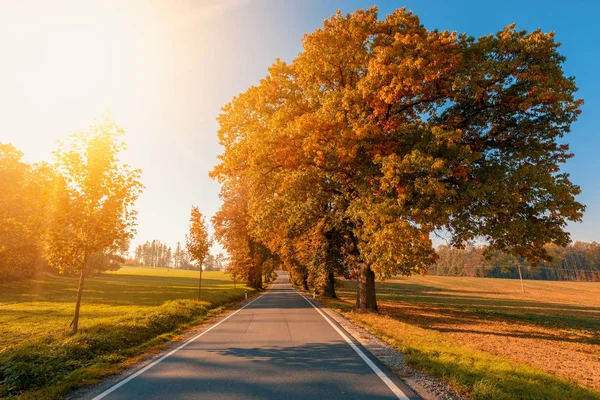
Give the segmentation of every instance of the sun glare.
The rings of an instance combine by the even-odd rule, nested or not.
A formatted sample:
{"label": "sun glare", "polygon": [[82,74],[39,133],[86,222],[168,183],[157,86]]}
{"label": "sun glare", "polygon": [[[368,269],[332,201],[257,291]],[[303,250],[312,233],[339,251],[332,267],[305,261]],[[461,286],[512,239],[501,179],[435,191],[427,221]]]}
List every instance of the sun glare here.
{"label": "sun glare", "polygon": [[[29,147],[26,142],[36,141],[34,152],[26,151],[35,158],[45,158],[55,146],[55,140],[74,130],[83,130],[96,118],[131,101],[132,93],[141,97],[139,81],[144,77],[145,71],[137,60],[147,59],[148,42],[155,40],[156,36],[150,29],[157,24],[141,23],[150,16],[137,8],[141,3],[124,3],[118,7],[102,2],[93,3],[65,2],[56,4],[36,3],[36,7],[29,7],[24,3],[15,3],[0,6],[0,35],[5,28],[13,37],[0,39],[0,43],[14,61],[0,65],[0,83],[11,96],[0,96],[0,107],[14,111],[8,116],[9,122],[8,138],[1,139],[14,143],[19,147]],[[17,132],[27,132],[27,138],[23,137]],[[31,121],[30,115],[37,115],[36,121]]]}

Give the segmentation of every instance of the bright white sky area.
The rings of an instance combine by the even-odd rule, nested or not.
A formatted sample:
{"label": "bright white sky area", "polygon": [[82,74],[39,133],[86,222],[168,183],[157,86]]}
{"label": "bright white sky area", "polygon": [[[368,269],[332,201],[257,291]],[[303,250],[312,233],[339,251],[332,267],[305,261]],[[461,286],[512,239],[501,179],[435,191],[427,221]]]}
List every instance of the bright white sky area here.
{"label": "bright white sky area", "polygon": [[217,162],[217,154],[221,151],[216,138],[217,124],[215,119],[223,105],[265,75],[267,68],[277,56],[291,58],[295,55],[285,45],[285,36],[292,36],[298,52],[302,31],[277,18],[277,6],[268,15],[244,0],[204,1],[75,1],[17,1],[0,3],[0,48],[3,54],[0,64],[0,141],[12,143],[24,153],[27,161],[50,160],[57,140],[74,131],[85,130],[95,119],[108,114],[127,131],[125,139],[129,149],[124,158],[132,166],[142,169],[145,191],[138,201],[139,219],[138,234],[133,244],[156,238],[174,247],[177,241],[184,241],[191,205],[196,204],[209,219],[219,208],[219,185],[208,177],[208,172]]}
{"label": "bright white sky area", "polygon": [[[371,6],[372,2],[359,1],[223,0],[216,1],[192,0],[100,0],[58,0],[54,1],[0,0],[0,142],[11,142],[24,153],[27,161],[50,160],[57,141],[74,131],[84,130],[97,118],[108,114],[127,131],[126,139],[129,149],[123,159],[134,167],[142,169],[146,189],[137,204],[139,223],[134,246],[147,240],[158,239],[174,247],[177,241],[184,241],[191,205],[195,204],[209,218],[219,209],[219,185],[207,176],[221,151],[216,138],[216,119],[222,106],[266,75],[268,66],[278,57],[289,62],[301,49],[302,34],[313,31],[339,7],[345,12]],[[580,42],[574,30],[586,25],[553,26],[552,18],[562,21],[559,9],[555,14],[539,14],[516,10],[512,15],[506,7],[492,13],[487,9],[477,9],[478,2],[472,2],[470,18],[454,7],[431,7],[412,0],[406,5],[418,14],[427,27],[463,31],[475,36],[496,31],[522,17],[522,29],[555,29],[567,52]],[[582,186],[588,208],[584,223],[569,226],[575,240],[598,240],[600,217],[598,208],[600,193],[586,171],[599,163],[598,158],[588,155],[591,165],[572,164],[573,180]],[[584,78],[577,82],[585,93],[587,79],[597,79],[581,59],[581,72],[571,64],[567,72]],[[381,17],[404,4],[393,2],[379,2]],[[578,132],[581,145],[573,148],[576,154],[587,152],[591,142]]]}

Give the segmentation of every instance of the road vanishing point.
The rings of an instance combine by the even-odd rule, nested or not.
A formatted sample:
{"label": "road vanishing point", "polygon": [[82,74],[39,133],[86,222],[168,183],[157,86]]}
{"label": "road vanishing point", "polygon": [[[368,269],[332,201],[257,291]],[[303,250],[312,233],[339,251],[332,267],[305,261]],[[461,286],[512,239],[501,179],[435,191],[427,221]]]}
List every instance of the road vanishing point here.
{"label": "road vanishing point", "polygon": [[376,400],[420,398],[411,391],[378,360],[307,298],[292,288],[287,272],[279,272],[278,277],[270,290],[186,342],[117,382],[98,387],[87,399],[99,400],[164,399],[356,399]]}

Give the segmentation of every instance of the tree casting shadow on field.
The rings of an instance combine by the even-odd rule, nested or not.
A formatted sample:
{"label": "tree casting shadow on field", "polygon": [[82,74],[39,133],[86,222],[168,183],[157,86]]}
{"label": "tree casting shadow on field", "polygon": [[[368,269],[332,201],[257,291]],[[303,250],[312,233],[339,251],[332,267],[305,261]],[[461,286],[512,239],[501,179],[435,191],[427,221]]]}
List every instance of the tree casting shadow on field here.
{"label": "tree casting shadow on field", "polygon": [[[485,295],[498,296],[497,292],[478,290],[461,291],[456,289],[448,289],[414,283],[403,282],[400,287],[390,287],[389,284],[378,285],[378,297],[383,305],[382,311],[391,317],[420,327],[445,332],[468,332],[459,328],[441,327],[445,325],[470,325],[486,321],[509,322],[544,328],[550,327],[587,332],[591,337],[578,335],[577,339],[569,339],[557,333],[556,336],[540,334],[530,335],[521,333],[517,330],[512,334],[502,333],[497,335],[537,338],[551,340],[593,344],[600,344],[600,307],[580,306],[557,303],[545,303],[538,301],[485,297]],[[495,334],[488,332],[472,332],[476,333]],[[353,289],[348,296],[352,296]]]}

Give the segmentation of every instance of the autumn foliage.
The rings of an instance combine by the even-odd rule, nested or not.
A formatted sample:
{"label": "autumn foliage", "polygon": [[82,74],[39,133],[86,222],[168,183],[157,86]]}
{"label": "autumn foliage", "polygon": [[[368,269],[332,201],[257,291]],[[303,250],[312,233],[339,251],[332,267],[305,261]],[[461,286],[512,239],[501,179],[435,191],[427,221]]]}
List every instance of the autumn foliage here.
{"label": "autumn foliage", "polygon": [[0,282],[12,281],[32,277],[44,263],[41,259],[44,247],[44,238],[48,228],[48,221],[56,191],[56,186],[59,180],[56,173],[50,165],[45,163],[29,164],[22,160],[23,153],[16,149],[13,145],[0,143]]}
{"label": "autumn foliage", "polygon": [[223,207],[214,219],[217,235],[231,256],[232,266],[253,275],[272,259],[284,264],[300,284],[309,282],[334,297],[333,276],[356,274],[359,284],[357,307],[376,311],[374,277],[385,278],[398,274],[424,273],[437,260],[429,235],[442,229],[457,247],[477,238],[487,241],[490,251],[504,251],[535,263],[549,259],[545,244],[567,245],[570,236],[563,230],[567,222],[580,220],[584,207],[574,200],[579,190],[559,168],[571,155],[566,144],[559,143],[579,114],[582,101],[575,98],[576,87],[573,78],[565,77],[561,66],[564,60],[552,33],[519,31],[512,24],[496,34],[475,38],[453,32],[428,31],[408,10],[400,9],[379,21],[376,7],[344,16],[339,12],[324,22],[323,28],[303,37],[303,51],[290,64],[277,60],[269,69],[269,75],[225,106],[219,120],[219,140],[225,150],[211,175],[222,184]]}
{"label": "autumn foliage", "polygon": [[198,301],[200,300],[201,294],[202,272],[202,266],[209,252],[212,241],[209,236],[207,229],[205,218],[196,206],[192,206],[191,210],[189,232],[186,236],[186,248],[191,260],[197,262],[199,269]]}
{"label": "autumn foliage", "polygon": [[72,332],[77,333],[79,314],[85,278],[98,255],[108,253],[121,247],[126,247],[134,232],[137,212],[132,208],[143,187],[140,181],[141,170],[133,169],[119,160],[119,153],[126,149],[122,137],[125,131],[109,119],[100,121],[85,132],[74,133],[55,151],[56,169],[62,183],[58,189],[50,220],[44,255],[47,262],[60,270],[77,273],[79,278]]}

